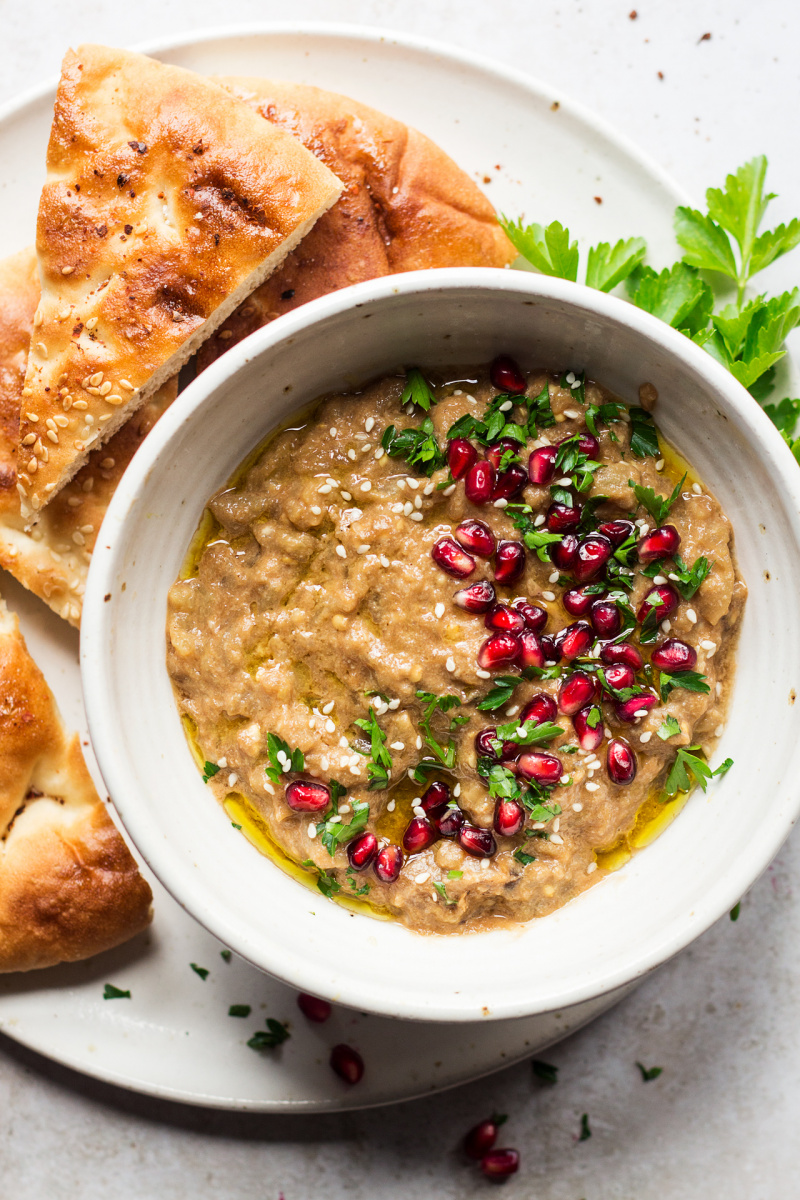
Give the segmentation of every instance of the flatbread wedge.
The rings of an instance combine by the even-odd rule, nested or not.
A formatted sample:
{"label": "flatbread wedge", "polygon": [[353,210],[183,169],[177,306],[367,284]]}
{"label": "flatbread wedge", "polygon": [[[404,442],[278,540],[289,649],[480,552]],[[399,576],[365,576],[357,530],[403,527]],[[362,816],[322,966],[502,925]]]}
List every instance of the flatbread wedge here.
{"label": "flatbread wedge", "polygon": [[57,93],[37,225],[41,299],[35,315],[20,424],[21,454],[17,481],[23,515],[28,521],[77,473],[91,449],[105,442],[186,360],[239,303],[279,265],[341,193],[337,177],[289,133],[264,121],[248,106],[208,79],[130,52],[88,45],[66,54]]}
{"label": "flatbread wedge", "polygon": [[68,622],[79,625],[89,563],[105,511],[118,483],[143,438],[177,394],[177,379],[173,378],[159,389],[102,448],[92,451],[83,467],[41,512],[34,528],[26,530],[16,486],[19,442],[19,416],[30,336],[40,293],[35,251],[30,247],[0,262],[0,565]]}
{"label": "flatbread wedge", "polygon": [[252,330],[314,298],[364,280],[411,270],[458,266],[507,267],[518,255],[499,225],[494,208],[475,182],[441,149],[422,133],[358,101],[314,87],[247,77],[220,77],[220,82],[274,126],[293,134],[344,182],[343,194],[273,275],[245,300],[198,354],[198,365],[201,369]]}
{"label": "flatbread wedge", "polygon": [[0,598],[0,972],[29,970],[85,958],[120,944],[145,928],[151,919],[152,893],[95,789],[83,759],[78,735],[66,736],[51,692],[28,652],[16,619]]}

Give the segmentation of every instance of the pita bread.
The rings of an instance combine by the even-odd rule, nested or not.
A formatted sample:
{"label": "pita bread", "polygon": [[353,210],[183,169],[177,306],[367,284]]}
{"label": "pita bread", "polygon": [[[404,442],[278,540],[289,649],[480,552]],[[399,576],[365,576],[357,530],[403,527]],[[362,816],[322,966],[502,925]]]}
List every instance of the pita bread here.
{"label": "pita bread", "polygon": [[53,696],[27,650],[16,620],[0,599],[0,972],[27,970],[82,959],[118,945],[146,927],[151,918],[152,893],[96,791],[86,767],[77,735],[66,737]]}
{"label": "pita bread", "polygon": [[29,521],[78,471],[92,448],[106,441],[180,366],[250,291],[267,277],[340,194],[341,184],[326,167],[287,132],[260,119],[257,114],[210,80],[134,53],[84,45],[65,57],[57,94],[37,226],[37,247],[42,295],[35,315],[20,424],[21,458],[17,474],[23,514]]}
{"label": "pita bread", "polygon": [[79,624],[87,574],[96,538],[110,498],[142,439],[177,394],[177,379],[167,382],[101,449],[93,451],[85,465],[44,510],[32,530],[26,531],[16,487],[20,403],[30,336],[39,293],[35,251],[30,248],[0,262],[0,565],[72,625]]}
{"label": "pita bread", "polygon": [[273,125],[293,134],[344,182],[342,197],[318,222],[285,263],[234,312],[222,329],[199,350],[198,365],[201,369],[254,329],[312,299],[363,280],[418,269],[458,266],[505,267],[518,256],[500,227],[490,201],[452,159],[424,135],[394,119],[346,97],[313,87],[248,78],[222,78],[218,80]]}

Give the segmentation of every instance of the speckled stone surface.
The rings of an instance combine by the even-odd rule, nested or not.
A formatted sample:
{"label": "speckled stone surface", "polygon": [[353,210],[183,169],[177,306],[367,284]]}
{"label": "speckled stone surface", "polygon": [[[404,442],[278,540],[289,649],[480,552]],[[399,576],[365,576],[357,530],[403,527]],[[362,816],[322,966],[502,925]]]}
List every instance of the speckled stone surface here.
{"label": "speckled stone surface", "polygon": [[[352,1200],[462,1198],[484,1195],[489,1186],[454,1150],[466,1127],[493,1110],[509,1114],[502,1140],[522,1152],[521,1173],[502,1191],[507,1200],[786,1200],[800,1194],[800,966],[799,842],[795,836],[744,900],[737,924],[725,919],[614,1010],[546,1055],[560,1070],[556,1086],[539,1084],[526,1064],[447,1094],[398,1107],[339,1116],[285,1117],[224,1114],[144,1098],[82,1078],[0,1037],[0,1194],[19,1200],[106,1200],[110,1194],[174,1200],[258,1197],[267,1200]],[[297,19],[349,21],[422,33],[508,61],[566,90],[627,134],[696,195],[755,152],[770,156],[770,186],[781,195],[771,211],[774,223],[800,212],[800,172],[795,129],[800,53],[800,23],[789,0],[643,3],[635,20],[629,17],[631,3],[510,0],[405,0],[299,0],[290,13],[272,0],[236,0],[223,10],[210,0],[139,0],[135,7],[89,3],[0,5],[0,101],[55,73],[65,46],[88,40],[122,44],[232,21]],[[764,276],[772,288],[790,287],[800,275],[797,253]],[[635,1062],[664,1067],[660,1078],[643,1084]],[[581,1114],[587,1113],[592,1138],[579,1143]],[[758,820],[760,797],[753,795],[753,822]]]}

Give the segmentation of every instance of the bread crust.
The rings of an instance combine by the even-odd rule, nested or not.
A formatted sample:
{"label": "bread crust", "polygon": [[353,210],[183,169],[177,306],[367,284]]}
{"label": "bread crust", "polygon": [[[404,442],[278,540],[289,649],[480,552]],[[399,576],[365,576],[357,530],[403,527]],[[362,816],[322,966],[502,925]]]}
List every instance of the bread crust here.
{"label": "bread crust", "polygon": [[416,130],[362,103],[315,87],[246,77],[220,77],[219,82],[273,125],[293,134],[340,178],[344,185],[341,198],[318,222],[284,264],[241,305],[197,354],[201,369],[256,328],[310,300],[364,280],[417,269],[457,266],[505,267],[518,256],[499,225],[488,198],[442,149]]}
{"label": "bread crust", "polygon": [[146,927],[151,918],[152,893],[96,791],[85,764],[77,735],[67,739],[51,691],[27,650],[16,619],[0,599],[0,972],[28,970],[81,959],[118,945]]}
{"label": "bread crust", "polygon": [[[37,245],[41,290],[28,362],[20,424],[22,455],[17,476],[23,514],[28,521],[75,475],[92,448],[105,442],[177,369],[233,307],[273,270],[341,193],[337,178],[288,132],[269,124],[213,81],[131,52],[90,45],[66,53],[57,94],[37,226]],[[52,424],[57,416],[67,418],[67,425]]]}

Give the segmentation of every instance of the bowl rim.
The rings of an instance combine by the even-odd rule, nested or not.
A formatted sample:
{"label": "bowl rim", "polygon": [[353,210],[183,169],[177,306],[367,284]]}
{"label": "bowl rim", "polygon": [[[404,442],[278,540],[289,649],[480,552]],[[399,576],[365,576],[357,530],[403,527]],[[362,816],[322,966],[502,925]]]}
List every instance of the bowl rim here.
{"label": "bowl rim", "polygon": [[[572,282],[525,272],[488,268],[451,268],[413,272],[366,281],[310,302],[249,335],[204,370],[173,403],[137,451],[109,504],[88,575],[80,640],[81,673],[90,734],[102,775],[126,831],[161,883],[195,919],[252,964],[301,990],[326,994],[314,961],[289,957],[273,950],[256,961],[229,920],[206,902],[201,881],[181,870],[165,837],[137,803],[137,781],[116,767],[113,748],[116,728],[111,673],[105,670],[104,648],[110,641],[113,606],[103,602],[119,571],[116,548],[123,538],[103,536],[103,531],[138,517],[137,500],[175,434],[211,400],[217,389],[253,360],[325,319],[375,303],[389,302],[392,296],[473,290],[512,291],[546,302],[565,303],[585,313],[625,325],[670,356],[683,360],[749,427],[777,488],[784,493],[787,521],[800,545],[800,471],[793,455],[766,414],[734,377],[695,343],[654,316],[621,299]],[[710,885],[700,901],[622,959],[550,995],[547,1006],[495,1005],[490,1013],[476,1013],[476,1005],[458,1007],[451,996],[428,1003],[423,1013],[397,996],[368,1000],[343,984],[336,1003],[409,1019],[468,1021],[482,1015],[489,1019],[507,1019],[564,1008],[601,995],[647,974],[682,950],[728,912],[769,865],[800,814],[800,792],[791,785],[797,771],[788,769],[774,798],[757,853],[740,854]],[[800,738],[790,764],[800,771]]]}

